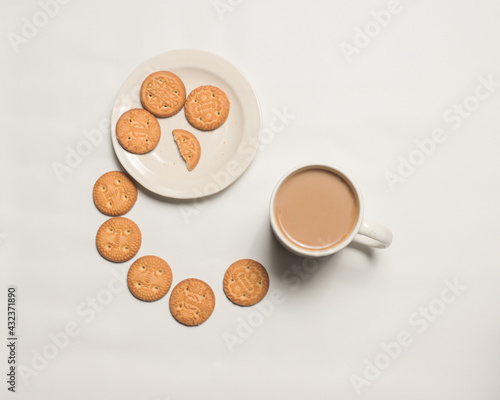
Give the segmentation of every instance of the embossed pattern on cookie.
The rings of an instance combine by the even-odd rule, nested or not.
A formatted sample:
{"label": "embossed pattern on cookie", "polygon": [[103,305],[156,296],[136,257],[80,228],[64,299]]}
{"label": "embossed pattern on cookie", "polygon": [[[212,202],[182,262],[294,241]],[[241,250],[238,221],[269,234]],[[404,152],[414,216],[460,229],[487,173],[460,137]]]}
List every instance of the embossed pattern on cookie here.
{"label": "embossed pattern on cookie", "polygon": [[192,91],[186,99],[185,108],[185,115],[189,123],[194,127],[200,130],[207,131],[213,130],[219,128],[226,120],[229,114],[230,103],[228,98],[224,91],[215,86],[205,85],[197,88]]}
{"label": "embossed pattern on cookie", "polygon": [[248,259],[243,259],[237,261],[230,265],[225,274],[223,280],[223,288],[226,295],[233,303],[242,306],[251,306],[261,301],[265,296],[269,288],[269,277],[267,272],[263,265],[254,260]]}
{"label": "embossed pattern on cookie", "polygon": [[161,130],[160,125],[155,117],[149,112],[143,109],[131,109],[122,114],[119,119],[116,126],[116,132],[117,140],[124,149],[135,154],[144,154],[149,152],[155,148],[159,142],[161,135]]}
{"label": "embossed pattern on cookie", "polygon": [[172,271],[168,263],[161,258],[153,255],[147,255],[139,258],[130,266],[127,277],[127,282],[130,292],[138,299],[149,302],[158,300],[165,296],[171,287],[172,281]]}
{"label": "embossed pattern on cookie", "polygon": [[158,71],[149,75],[142,83],[140,91],[140,96],[141,102],[144,108],[153,114],[158,117],[169,117],[179,112],[184,105],[186,98],[186,90],[184,84],[180,78],[172,72],[166,71]]}
{"label": "embossed pattern on cookie", "polygon": [[99,210],[103,213],[110,216],[119,216],[128,212],[134,205],[137,199],[138,194],[136,185],[129,176],[119,171],[111,171],[102,175],[96,182],[93,189],[93,197],[94,203]]}
{"label": "embossed pattern on cookie", "polygon": [[188,326],[194,326],[199,325],[207,320],[213,312],[215,305],[215,296],[210,286],[206,282],[194,278],[190,278],[182,281],[176,285],[172,291],[169,304],[171,313],[176,320],[181,323]]}
{"label": "embossed pattern on cookie", "polygon": [[142,236],[139,228],[136,223],[129,219],[124,217],[115,217],[109,219],[102,224],[98,230],[96,237],[96,246],[99,253],[108,260],[114,262],[124,262],[129,260],[136,255],[140,248],[142,240]]}
{"label": "embossed pattern on cookie", "polygon": [[199,142],[195,136],[191,133],[185,130],[177,129],[172,132],[175,141],[179,149],[181,155],[186,163],[187,167],[189,171],[193,170],[197,165],[200,159],[201,155],[201,147]]}

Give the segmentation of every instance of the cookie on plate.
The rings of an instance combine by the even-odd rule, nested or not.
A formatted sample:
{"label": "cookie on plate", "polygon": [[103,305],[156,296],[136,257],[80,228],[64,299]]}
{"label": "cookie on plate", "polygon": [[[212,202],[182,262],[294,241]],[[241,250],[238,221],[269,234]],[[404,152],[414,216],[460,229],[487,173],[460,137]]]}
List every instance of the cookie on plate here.
{"label": "cookie on plate", "polygon": [[200,130],[207,131],[213,130],[219,128],[226,120],[229,114],[230,103],[228,98],[224,91],[215,86],[205,85],[197,88],[192,91],[186,99],[185,108],[185,115],[189,123],[194,127]]}
{"label": "cookie on plate", "polygon": [[158,71],[149,75],[142,83],[140,91],[140,96],[141,102],[144,108],[153,114],[158,117],[169,117],[179,112],[184,105],[186,98],[186,90],[184,84],[180,78],[172,72],[166,71]]}
{"label": "cookie on plate", "polygon": [[175,141],[179,149],[180,153],[184,160],[189,171],[193,170],[197,165],[200,159],[201,155],[201,147],[199,142],[195,136],[191,133],[185,130],[177,129],[172,132]]}
{"label": "cookie on plate", "polygon": [[251,306],[261,301],[265,296],[269,288],[269,277],[267,272],[263,265],[254,260],[248,259],[243,259],[237,261],[230,265],[225,274],[223,280],[223,289],[227,297],[234,303],[241,306]]}
{"label": "cookie on plate", "polygon": [[114,262],[124,262],[129,260],[136,255],[140,248],[142,240],[141,232],[136,223],[129,219],[124,217],[115,217],[109,219],[102,224],[98,230],[96,237],[96,246],[99,253],[108,260]]}
{"label": "cookie on plate", "polygon": [[161,133],[160,125],[154,115],[143,109],[131,109],[122,114],[119,119],[116,126],[116,132],[117,140],[124,149],[135,154],[144,154],[149,152],[155,148],[160,141]]}
{"label": "cookie on plate", "polygon": [[119,171],[111,171],[102,175],[95,183],[93,190],[93,199],[96,206],[101,212],[109,216],[119,216],[128,212],[134,205],[137,199],[138,192],[135,184],[129,176]]}
{"label": "cookie on plate", "polygon": [[214,310],[215,304],[215,296],[210,286],[206,282],[194,278],[190,278],[182,281],[176,285],[172,291],[169,304],[171,313],[176,320],[181,323],[188,326],[193,326],[200,325],[208,319]]}
{"label": "cookie on plate", "polygon": [[130,266],[127,277],[127,282],[130,292],[138,299],[149,302],[159,300],[167,294],[172,284],[172,271],[168,263],[160,257],[152,255],[148,255],[139,258]]}

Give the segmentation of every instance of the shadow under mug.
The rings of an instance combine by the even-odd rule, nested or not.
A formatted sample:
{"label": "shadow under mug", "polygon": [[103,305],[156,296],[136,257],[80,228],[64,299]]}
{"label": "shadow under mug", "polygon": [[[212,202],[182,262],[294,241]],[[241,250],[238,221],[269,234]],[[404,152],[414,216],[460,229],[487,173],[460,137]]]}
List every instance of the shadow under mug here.
{"label": "shadow under mug", "polygon": [[[270,220],[272,229],[279,242],[288,250],[298,255],[309,257],[321,257],[330,255],[337,252],[345,247],[353,241],[372,247],[379,248],[386,248],[391,244],[393,235],[391,231],[382,225],[364,218],[364,209],[363,200],[359,189],[352,179],[345,172],[338,168],[328,164],[320,163],[313,163],[299,166],[290,171],[279,180],[273,191],[270,202]],[[296,174],[311,169],[319,169],[331,172],[343,179],[346,184],[350,187],[357,199],[359,210],[356,223],[349,235],[340,242],[330,247],[322,249],[311,249],[300,246],[288,239],[281,230],[276,219],[275,210],[275,201],[276,195],[281,186],[287,179]]]}

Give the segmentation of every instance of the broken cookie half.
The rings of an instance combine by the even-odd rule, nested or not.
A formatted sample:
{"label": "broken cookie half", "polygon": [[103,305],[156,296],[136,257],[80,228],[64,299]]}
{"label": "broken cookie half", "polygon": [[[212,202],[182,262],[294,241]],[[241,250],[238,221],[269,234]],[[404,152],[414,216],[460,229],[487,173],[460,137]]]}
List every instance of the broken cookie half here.
{"label": "broken cookie half", "polygon": [[195,136],[191,133],[185,130],[177,129],[172,132],[175,141],[179,149],[181,155],[185,161],[187,167],[190,172],[197,166],[201,156],[201,147],[199,142]]}

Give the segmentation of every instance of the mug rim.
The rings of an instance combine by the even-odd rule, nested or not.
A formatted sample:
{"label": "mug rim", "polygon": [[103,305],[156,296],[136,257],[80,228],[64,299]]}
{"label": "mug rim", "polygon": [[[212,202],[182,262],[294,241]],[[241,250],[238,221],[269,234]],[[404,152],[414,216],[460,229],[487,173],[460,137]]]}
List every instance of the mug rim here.
{"label": "mug rim", "polygon": [[[335,253],[346,247],[355,237],[359,230],[363,220],[364,205],[362,196],[358,187],[351,177],[343,170],[333,165],[326,163],[316,163],[308,163],[300,165],[290,170],[280,178],[274,188],[271,196],[269,209],[271,226],[274,233],[282,245],[294,253],[298,255],[309,257],[321,257],[330,255]],[[277,223],[274,211],[274,206],[276,194],[283,183],[294,174],[307,170],[316,168],[326,170],[336,174],[343,178],[353,191],[357,197],[359,209],[356,223],[350,234],[341,242],[334,246],[324,249],[319,250],[307,249],[299,246],[288,239],[282,232]]]}

